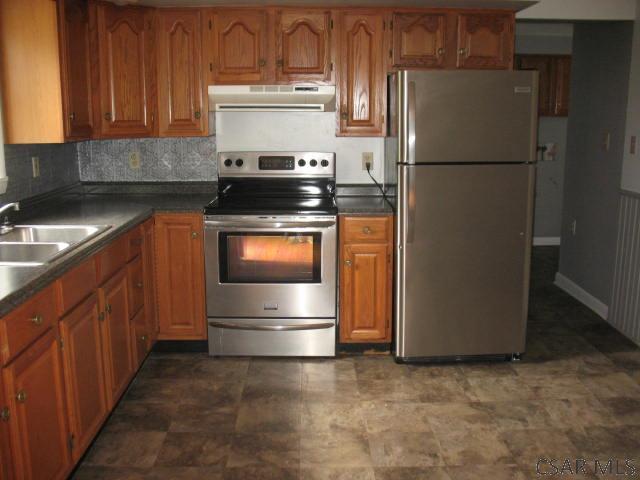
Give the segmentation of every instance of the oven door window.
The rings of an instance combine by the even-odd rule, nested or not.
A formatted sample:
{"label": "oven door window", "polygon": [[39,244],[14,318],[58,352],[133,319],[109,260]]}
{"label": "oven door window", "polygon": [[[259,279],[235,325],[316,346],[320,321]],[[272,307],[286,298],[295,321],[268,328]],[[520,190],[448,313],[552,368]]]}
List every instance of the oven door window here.
{"label": "oven door window", "polygon": [[289,284],[302,283],[321,283],[321,233],[269,232],[238,232],[228,233],[220,232],[219,237],[219,249],[220,283],[285,283]]}

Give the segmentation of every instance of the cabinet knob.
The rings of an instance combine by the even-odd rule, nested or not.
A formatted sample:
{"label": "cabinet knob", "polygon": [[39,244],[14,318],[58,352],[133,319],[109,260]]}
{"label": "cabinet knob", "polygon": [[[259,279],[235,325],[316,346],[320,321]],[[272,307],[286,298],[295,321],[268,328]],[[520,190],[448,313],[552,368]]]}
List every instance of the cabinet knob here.
{"label": "cabinet knob", "polygon": [[39,326],[43,324],[44,320],[42,316],[40,315],[35,315],[35,316],[30,319],[30,320],[35,326]]}
{"label": "cabinet knob", "polygon": [[108,121],[111,121],[112,117],[111,113],[109,112],[108,112],[104,114],[104,119]]}
{"label": "cabinet knob", "polygon": [[198,237],[198,233],[196,232],[192,232],[191,235],[192,239],[197,239]]}
{"label": "cabinet knob", "polygon": [[460,48],[458,52],[460,56],[462,56],[466,54],[466,48]]}
{"label": "cabinet knob", "polygon": [[75,112],[73,112],[69,115],[69,119],[73,122],[75,119]]}
{"label": "cabinet knob", "polygon": [[198,111],[195,111],[194,114],[195,119],[200,119],[201,117],[201,113],[198,109]]}
{"label": "cabinet knob", "polygon": [[112,311],[112,306],[110,304],[106,304],[105,307],[106,312],[110,314]]}
{"label": "cabinet knob", "polygon": [[350,260],[345,260],[345,265],[350,267],[352,265],[352,261]]}
{"label": "cabinet knob", "polygon": [[25,391],[24,390],[20,390],[16,395],[16,400],[20,403],[25,403],[27,399],[27,395]]}
{"label": "cabinet knob", "polygon": [[267,63],[265,59],[261,58],[262,59],[259,59],[258,64],[261,68],[262,67],[266,66]]}
{"label": "cabinet knob", "polygon": [[147,336],[145,335],[143,335],[140,337],[141,341],[145,341],[146,343],[147,339]]}
{"label": "cabinet knob", "polygon": [[143,282],[137,282],[136,285],[137,288],[143,288]]}
{"label": "cabinet knob", "polygon": [[363,233],[367,235],[371,234],[372,232],[373,231],[369,228],[371,227],[365,226],[362,230]]}
{"label": "cabinet knob", "polygon": [[445,52],[445,49],[441,47],[442,48],[438,48],[437,52],[438,56],[443,56]]}
{"label": "cabinet knob", "polygon": [[0,420],[6,422],[8,422],[10,418],[10,411],[8,407],[5,407],[0,410]]}
{"label": "cabinet knob", "polygon": [[340,117],[341,119],[346,121],[347,119],[348,121],[348,114],[347,112],[343,110],[340,115]]}

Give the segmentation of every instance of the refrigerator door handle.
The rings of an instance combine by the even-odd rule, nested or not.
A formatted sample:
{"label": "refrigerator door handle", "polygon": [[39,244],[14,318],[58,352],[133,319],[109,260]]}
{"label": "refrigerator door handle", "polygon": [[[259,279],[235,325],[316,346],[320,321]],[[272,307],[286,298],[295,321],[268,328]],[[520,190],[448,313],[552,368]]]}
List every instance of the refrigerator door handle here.
{"label": "refrigerator door handle", "polygon": [[413,243],[415,231],[415,209],[416,205],[415,184],[415,167],[407,167],[406,183],[406,190],[407,196],[406,200],[407,210],[407,218],[405,222],[406,230],[406,235],[405,239],[407,244]]}
{"label": "refrigerator door handle", "polygon": [[409,81],[407,84],[407,132],[406,130],[407,138],[407,163],[412,164],[416,164],[415,152],[416,128],[416,85],[414,81]]}

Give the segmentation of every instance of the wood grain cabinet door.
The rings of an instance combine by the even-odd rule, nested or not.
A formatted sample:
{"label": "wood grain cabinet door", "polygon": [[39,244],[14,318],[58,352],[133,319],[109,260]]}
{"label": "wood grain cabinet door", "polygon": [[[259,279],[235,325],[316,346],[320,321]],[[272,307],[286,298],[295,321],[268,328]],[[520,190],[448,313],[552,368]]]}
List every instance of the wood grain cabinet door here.
{"label": "wood grain cabinet door", "polygon": [[126,269],[123,269],[99,289],[100,305],[101,312],[104,316],[101,326],[102,345],[105,368],[108,404],[110,410],[113,407],[125,390],[133,374],[133,369],[127,287],[128,286]]}
{"label": "wood grain cabinet door", "polygon": [[56,329],[51,329],[3,370],[3,378],[10,416],[11,446],[16,472],[16,478],[33,480],[66,478],[71,465],[63,373],[60,346],[56,338]]}
{"label": "wood grain cabinet door", "polygon": [[60,333],[64,343],[63,354],[67,403],[69,408],[70,430],[74,439],[73,462],[78,461],[99,429],[108,412],[103,357],[97,296],[94,294],[60,321]]}
{"label": "wood grain cabinet door", "polygon": [[202,25],[201,14],[198,9],[159,9],[158,14],[157,38],[158,50],[158,104],[159,136],[198,136],[207,134],[208,113],[202,67]]}
{"label": "wood grain cabinet door", "polygon": [[65,135],[65,140],[79,140],[91,138],[93,131],[93,113],[92,106],[90,42],[89,11],[88,2],[81,0],[59,0],[58,4],[59,26],[61,57],[62,93]]}
{"label": "wood grain cabinet door", "polygon": [[279,10],[276,14],[276,80],[280,83],[307,82],[318,83],[328,83],[331,79],[330,24],[331,16],[330,12],[314,10]]}
{"label": "wood grain cabinet door", "polygon": [[248,10],[232,10],[219,10],[213,15],[211,39],[213,46],[213,63],[212,82],[220,84],[237,84],[260,83],[269,77],[268,73],[274,69],[273,61],[269,66],[268,57],[268,21],[267,12],[256,9]]}
{"label": "wood grain cabinet door", "polygon": [[568,116],[569,110],[571,75],[571,56],[554,56],[553,60],[554,70],[554,81],[555,83],[553,89],[554,93],[553,112],[555,116]]}
{"label": "wood grain cabinet door", "polygon": [[446,43],[447,35],[447,15],[443,13],[393,13],[392,52],[393,66],[397,68],[407,67],[422,68],[444,68],[448,47]]}
{"label": "wood grain cabinet door", "polygon": [[154,224],[154,220],[150,219],[143,224],[144,237],[142,250],[143,264],[144,304],[145,320],[147,324],[147,331],[150,337],[150,345],[154,344],[158,329],[157,322],[157,304],[156,289],[155,266],[155,258],[154,247],[155,243]]}
{"label": "wood grain cabinet door", "polygon": [[514,39],[514,17],[512,13],[480,13],[462,13],[458,15],[458,68],[471,69],[511,69],[513,61]]}
{"label": "wood grain cabinet door", "polygon": [[391,291],[391,255],[390,246],[386,243],[372,243],[370,244],[351,244],[343,245],[341,255],[341,278],[342,284],[340,290],[340,338],[342,342],[365,342],[390,341]]}
{"label": "wood grain cabinet door", "polygon": [[339,58],[339,97],[336,102],[339,107],[339,128],[337,134],[347,136],[384,136],[384,116],[386,101],[386,77],[384,56],[387,49],[384,48],[384,16],[380,13],[367,13],[360,11],[346,11],[340,13],[338,54]]}
{"label": "wood grain cabinet door", "polygon": [[154,31],[153,10],[137,7],[123,7],[104,2],[99,4],[97,9],[100,83],[100,120],[102,136],[150,136],[154,131],[155,93],[153,89],[155,74],[154,45],[153,36]]}
{"label": "wood grain cabinet door", "polygon": [[159,339],[169,340],[180,339],[206,339],[206,331],[204,277],[204,260],[202,234],[203,230],[203,218],[201,214],[161,214],[155,216],[157,289],[158,307]]}
{"label": "wood grain cabinet door", "polygon": [[4,396],[4,384],[0,375],[0,480],[9,480],[14,478],[12,465],[13,463],[10,451],[9,437],[9,433],[10,410]]}

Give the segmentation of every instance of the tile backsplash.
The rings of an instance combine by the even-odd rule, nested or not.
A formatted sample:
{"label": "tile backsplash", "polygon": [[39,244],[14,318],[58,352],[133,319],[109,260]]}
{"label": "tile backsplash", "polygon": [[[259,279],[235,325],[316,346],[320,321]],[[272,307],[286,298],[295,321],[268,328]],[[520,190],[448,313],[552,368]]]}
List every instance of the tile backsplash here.
{"label": "tile backsplash", "polygon": [[[81,181],[113,182],[155,182],[178,181],[216,181],[216,140],[214,136],[207,137],[126,139],[116,140],[87,141],[78,144],[79,175]],[[140,168],[131,168],[130,157],[134,153],[138,155]]]}
{"label": "tile backsplash", "polygon": [[[6,169],[9,178],[6,193],[0,195],[0,204],[3,204],[41,194],[76,183],[79,179],[76,145],[74,142],[66,144],[39,144],[17,145],[4,145]],[[31,157],[39,157],[40,175],[34,179]]]}

